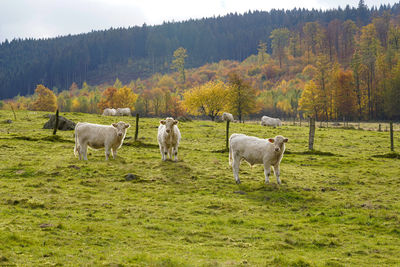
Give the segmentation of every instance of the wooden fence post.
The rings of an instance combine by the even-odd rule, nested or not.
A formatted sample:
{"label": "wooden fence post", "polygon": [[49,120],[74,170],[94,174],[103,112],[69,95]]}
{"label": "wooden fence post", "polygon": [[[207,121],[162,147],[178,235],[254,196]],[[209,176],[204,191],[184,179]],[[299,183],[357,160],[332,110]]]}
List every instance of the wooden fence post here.
{"label": "wooden fence post", "polygon": [[58,128],[59,122],[59,110],[57,109],[55,116],[55,123],[53,131],[53,135],[57,135],[56,134]]}
{"label": "wooden fence post", "polygon": [[394,147],[393,132],[393,122],[390,122],[390,137],[391,147],[391,151],[394,151]]}
{"label": "wooden fence post", "polygon": [[378,131],[381,132],[381,124],[379,122]]}
{"label": "wooden fence post", "polygon": [[14,119],[17,120],[15,112],[12,104],[10,102],[10,106],[14,116]]}
{"label": "wooden fence post", "polygon": [[312,151],[313,149],[314,142],[315,130],[315,118],[310,118],[310,122],[309,126],[310,124],[309,137],[309,150]]}
{"label": "wooden fence post", "polygon": [[226,151],[229,151],[229,126],[230,122],[228,119],[226,122]]}
{"label": "wooden fence post", "polygon": [[137,113],[136,116],[136,123],[135,134],[134,141],[137,141],[138,137],[139,127],[139,113]]}

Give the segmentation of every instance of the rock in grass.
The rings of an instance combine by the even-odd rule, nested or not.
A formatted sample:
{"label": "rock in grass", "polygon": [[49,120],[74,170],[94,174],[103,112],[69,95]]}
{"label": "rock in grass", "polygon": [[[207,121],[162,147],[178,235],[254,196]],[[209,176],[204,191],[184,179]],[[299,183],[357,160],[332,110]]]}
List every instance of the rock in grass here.
{"label": "rock in grass", "polygon": [[13,121],[9,119],[8,119],[3,122],[9,124],[13,123]]}
{"label": "rock in grass", "polygon": [[[65,130],[63,131],[70,130],[74,130],[76,125],[73,121],[69,120],[62,116],[59,116],[58,130]],[[51,115],[49,121],[48,121],[44,124],[43,129],[53,129],[55,124],[56,118],[55,114]]]}
{"label": "rock in grass", "polygon": [[130,181],[135,180],[139,178],[137,175],[130,173],[129,173],[125,176],[125,180],[128,181]]}

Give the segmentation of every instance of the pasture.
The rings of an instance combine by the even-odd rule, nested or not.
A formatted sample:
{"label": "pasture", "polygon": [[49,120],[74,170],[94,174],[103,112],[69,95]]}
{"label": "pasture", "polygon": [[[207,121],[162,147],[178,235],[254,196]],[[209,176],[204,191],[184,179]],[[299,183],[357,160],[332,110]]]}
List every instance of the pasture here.
{"label": "pasture", "polygon": [[[289,138],[281,165],[282,186],[278,186],[274,175],[270,175],[270,184],[264,185],[263,166],[250,167],[243,162],[240,169],[241,185],[236,185],[228,161],[228,153],[217,152],[225,147],[225,124],[208,121],[179,122],[182,139],[179,149],[179,162],[162,162],[156,138],[159,119],[140,118],[139,142],[133,142],[135,117],[108,117],[77,113],[60,114],[76,122],[81,121],[108,124],[121,120],[131,124],[124,145],[119,149],[117,160],[104,161],[104,150],[89,150],[87,162],[79,161],[73,154],[73,131],[57,131],[57,137],[52,137],[52,131],[41,128],[48,119],[43,117],[46,112],[17,111],[17,120],[10,124],[3,122],[14,117],[10,111],[0,111],[0,266],[39,266],[43,265],[74,266],[328,266],[391,266],[400,264],[400,159],[375,157],[390,152],[389,132],[334,128],[317,128],[314,148],[325,153],[308,154],[308,127],[287,125],[274,129],[250,123],[242,124],[232,123],[230,131],[267,138],[280,134]],[[395,147],[399,150],[400,134],[395,132]],[[134,174],[133,180],[124,178],[128,173]]]}

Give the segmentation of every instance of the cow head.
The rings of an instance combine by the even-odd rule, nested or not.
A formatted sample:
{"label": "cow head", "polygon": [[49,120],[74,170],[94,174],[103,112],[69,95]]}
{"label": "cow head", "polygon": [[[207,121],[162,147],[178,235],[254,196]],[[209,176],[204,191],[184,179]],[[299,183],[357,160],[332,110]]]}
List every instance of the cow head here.
{"label": "cow head", "polygon": [[166,125],[165,126],[166,131],[168,134],[172,132],[174,125],[178,124],[178,121],[173,119],[174,118],[169,117],[169,118],[164,119],[166,120],[162,120],[161,119],[160,124]]}
{"label": "cow head", "polygon": [[288,142],[288,138],[286,138],[282,136],[279,135],[274,138],[269,138],[268,141],[273,144],[274,144],[274,151],[278,153],[283,152],[285,148],[284,144],[287,142]]}
{"label": "cow head", "polygon": [[125,136],[126,132],[126,129],[130,127],[130,125],[121,121],[117,123],[113,123],[112,125],[115,129],[116,127],[117,132],[117,136],[120,137]]}

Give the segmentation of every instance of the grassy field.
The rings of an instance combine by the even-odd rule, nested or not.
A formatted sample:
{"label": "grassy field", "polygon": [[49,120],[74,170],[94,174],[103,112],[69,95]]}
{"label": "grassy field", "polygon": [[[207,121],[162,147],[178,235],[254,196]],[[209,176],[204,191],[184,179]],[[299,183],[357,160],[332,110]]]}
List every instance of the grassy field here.
{"label": "grassy field", "polygon": [[[285,266],[400,266],[400,159],[376,157],[390,152],[389,133],[383,132],[335,128],[318,128],[316,132],[315,149],[324,153],[307,154],[309,128],[289,125],[274,129],[254,124],[231,124],[231,131],[261,137],[273,137],[278,134],[288,137],[287,151],[281,163],[281,186],[277,186],[275,176],[270,176],[270,185],[265,185],[262,166],[250,167],[242,162],[240,173],[242,184],[236,186],[228,161],[228,153],[217,152],[225,147],[225,124],[206,121],[183,122],[179,124],[182,135],[178,162],[162,162],[156,139],[158,119],[140,119],[140,143],[133,143],[135,119],[73,113],[64,114],[68,119],[108,124],[121,120],[132,124],[116,160],[104,161],[104,150],[89,150],[88,162],[78,161],[73,154],[73,131],[57,132],[58,138],[51,137],[51,130],[41,129],[46,120],[43,112],[18,112],[16,121],[10,124],[3,122],[8,119],[14,120],[12,112],[0,111],[0,266],[41,266],[45,265],[78,266]],[[124,177],[130,172],[137,178],[128,182]],[[398,151],[400,139],[396,131],[395,142]]]}

